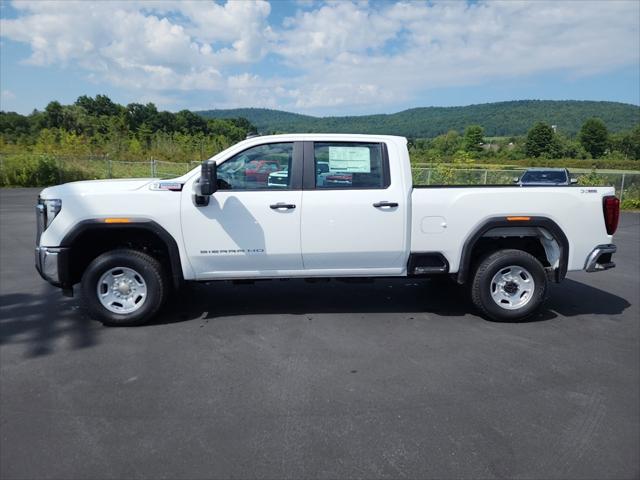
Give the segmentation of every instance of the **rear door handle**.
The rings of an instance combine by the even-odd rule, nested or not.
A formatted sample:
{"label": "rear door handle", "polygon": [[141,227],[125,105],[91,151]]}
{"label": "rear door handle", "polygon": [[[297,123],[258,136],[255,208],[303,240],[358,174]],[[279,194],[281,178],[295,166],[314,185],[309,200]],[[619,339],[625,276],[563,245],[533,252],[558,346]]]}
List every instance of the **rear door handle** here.
{"label": "rear door handle", "polygon": [[396,202],[381,201],[376,203],[372,205],[376,208],[392,208],[397,207],[400,205]]}
{"label": "rear door handle", "polygon": [[295,204],[277,203],[275,204],[270,205],[270,208],[275,210],[282,209],[293,209],[297,208]]}

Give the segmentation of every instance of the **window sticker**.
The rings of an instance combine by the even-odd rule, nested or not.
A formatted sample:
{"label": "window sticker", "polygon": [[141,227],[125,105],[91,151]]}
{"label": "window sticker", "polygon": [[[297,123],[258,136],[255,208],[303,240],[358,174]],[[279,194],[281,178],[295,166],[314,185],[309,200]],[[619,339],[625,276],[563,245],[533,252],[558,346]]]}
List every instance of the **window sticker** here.
{"label": "window sticker", "polygon": [[371,168],[370,148],[366,147],[341,147],[329,146],[329,172],[354,173],[371,173]]}

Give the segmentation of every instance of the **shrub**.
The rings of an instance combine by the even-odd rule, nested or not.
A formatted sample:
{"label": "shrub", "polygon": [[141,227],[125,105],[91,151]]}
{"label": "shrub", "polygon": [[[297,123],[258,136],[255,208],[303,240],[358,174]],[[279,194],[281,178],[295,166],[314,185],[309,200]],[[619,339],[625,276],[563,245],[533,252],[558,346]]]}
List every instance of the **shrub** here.
{"label": "shrub", "polygon": [[633,210],[640,209],[640,198],[626,198],[622,200],[621,204],[621,208],[627,210]]}
{"label": "shrub", "polygon": [[60,177],[58,167],[55,158],[47,156],[33,157],[25,155],[17,155],[3,160],[2,175],[0,179],[3,185],[20,186],[44,186],[58,183]]}
{"label": "shrub", "polygon": [[597,173],[595,169],[593,169],[587,174],[581,175],[578,179],[578,184],[585,186],[602,186],[606,185],[606,181],[602,176]]}
{"label": "shrub", "polygon": [[88,179],[93,177],[89,172],[81,168],[67,168],[61,167],[55,157],[47,155],[38,156],[24,155],[14,155],[4,158],[2,162],[2,168],[0,172],[0,186],[42,187],[47,186],[54,185],[65,182]]}

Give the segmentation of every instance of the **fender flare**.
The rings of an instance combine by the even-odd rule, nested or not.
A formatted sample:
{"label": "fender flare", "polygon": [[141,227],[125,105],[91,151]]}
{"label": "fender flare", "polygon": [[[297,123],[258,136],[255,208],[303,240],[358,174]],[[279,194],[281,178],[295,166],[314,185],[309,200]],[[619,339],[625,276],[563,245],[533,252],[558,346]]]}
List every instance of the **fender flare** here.
{"label": "fender flare", "polygon": [[555,280],[558,284],[565,278],[568,267],[569,243],[567,238],[563,231],[557,223],[547,217],[535,216],[528,217],[529,220],[509,221],[507,216],[501,216],[499,217],[492,217],[488,219],[476,228],[467,238],[464,243],[457,275],[457,282],[461,284],[465,283],[470,275],[471,261],[471,255],[476,244],[480,238],[491,229],[501,227],[538,227],[546,229],[553,236],[560,248],[559,265],[555,272]]}
{"label": "fender flare", "polygon": [[174,237],[155,221],[145,218],[130,218],[127,223],[106,223],[104,218],[87,219],[79,222],[65,235],[61,242],[61,247],[69,248],[79,236],[89,231],[104,230],[145,230],[157,236],[165,245],[169,254],[169,260],[171,271],[171,277],[174,285],[177,289],[184,283],[184,279],[178,246]]}

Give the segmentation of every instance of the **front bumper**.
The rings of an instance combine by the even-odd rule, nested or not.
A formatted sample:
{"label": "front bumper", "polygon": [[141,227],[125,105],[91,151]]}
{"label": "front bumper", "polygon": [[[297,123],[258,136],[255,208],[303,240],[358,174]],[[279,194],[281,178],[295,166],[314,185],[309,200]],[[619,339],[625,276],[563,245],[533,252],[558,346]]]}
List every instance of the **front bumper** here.
{"label": "front bumper", "polygon": [[588,256],[586,260],[584,270],[588,272],[594,272],[607,270],[615,267],[615,263],[611,260],[613,255],[618,250],[615,244],[607,244],[605,245],[597,245]]}
{"label": "front bumper", "polygon": [[64,288],[70,288],[68,264],[69,248],[59,247],[36,247],[35,252],[35,263],[36,269],[43,279],[57,287]]}

